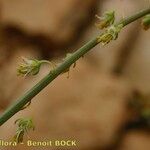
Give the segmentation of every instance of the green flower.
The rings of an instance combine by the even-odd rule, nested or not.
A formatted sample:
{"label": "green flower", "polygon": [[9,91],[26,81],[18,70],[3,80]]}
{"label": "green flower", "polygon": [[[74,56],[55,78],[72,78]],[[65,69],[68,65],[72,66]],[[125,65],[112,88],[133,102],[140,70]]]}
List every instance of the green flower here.
{"label": "green flower", "polygon": [[13,141],[17,143],[18,145],[18,143],[22,143],[23,141],[24,134],[29,132],[29,130],[34,130],[35,128],[34,124],[33,123],[32,119],[27,119],[19,118],[21,119],[17,119],[15,122],[15,124],[19,125],[18,126],[15,136],[13,137]]}
{"label": "green flower", "polygon": [[107,13],[106,11],[102,17],[101,17],[97,15],[95,16],[99,19],[99,23],[94,24],[100,29],[106,28],[114,23],[115,17],[115,12],[113,11],[107,11]]}
{"label": "green flower", "polygon": [[100,42],[104,45],[108,44],[110,41],[115,40],[118,38],[118,35],[121,30],[123,27],[123,25],[121,24],[116,26],[114,25],[113,25],[110,27],[103,33],[98,37],[98,42]]}
{"label": "green flower", "polygon": [[20,64],[17,70],[18,75],[26,76],[27,75],[35,75],[39,73],[41,65],[44,63],[51,63],[49,61],[43,60],[39,60],[41,61],[34,59],[28,59],[23,57],[23,59],[22,57],[23,63]]}
{"label": "green flower", "polygon": [[142,25],[144,29],[144,30],[148,30],[150,27],[150,14],[149,14],[145,16],[142,21]]}

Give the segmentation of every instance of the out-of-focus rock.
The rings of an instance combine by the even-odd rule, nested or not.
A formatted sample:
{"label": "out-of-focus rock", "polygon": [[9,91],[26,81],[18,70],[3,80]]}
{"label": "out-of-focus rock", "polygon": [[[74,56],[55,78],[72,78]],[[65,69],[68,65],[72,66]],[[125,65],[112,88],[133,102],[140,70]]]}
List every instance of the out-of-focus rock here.
{"label": "out-of-focus rock", "polygon": [[121,145],[121,148],[118,150],[149,150],[150,148],[150,134],[149,136],[148,132],[134,131],[127,133],[125,136]]}
{"label": "out-of-focus rock", "polygon": [[148,81],[150,80],[150,68],[149,70],[150,62],[150,53],[149,49],[150,45],[149,39],[150,35],[150,30],[146,31],[142,31],[142,27],[141,29],[141,33],[134,47],[135,51],[134,52],[128,61],[124,70],[124,76],[130,80],[131,84],[132,84],[139,90],[147,94],[149,94],[150,92],[150,85]]}
{"label": "out-of-focus rock", "polygon": [[81,32],[82,27],[86,26],[90,23],[87,21],[91,21],[91,17],[93,17],[95,13],[98,1],[96,0],[82,0],[84,1],[78,0],[63,0],[59,1],[49,0],[32,0],[28,1],[24,0],[12,0],[14,1],[8,0],[0,0],[1,4],[1,10],[2,8],[1,14],[2,18],[1,23],[4,24],[10,24],[17,26],[31,34],[36,34],[38,33],[47,35],[53,38],[53,40],[57,42],[58,43],[65,43],[75,38],[75,36]]}
{"label": "out-of-focus rock", "polygon": [[[130,50],[136,49],[135,50],[131,58],[127,57],[126,65],[124,66],[122,75],[123,75],[127,78],[115,78],[109,75],[118,56],[118,52],[121,52],[123,46],[129,38],[130,34],[135,33],[135,23],[128,28],[124,29],[124,31],[120,33],[118,40],[113,42],[101,50],[98,45],[94,50],[92,55],[96,55],[93,60],[84,58],[84,59],[77,63],[77,67],[75,69],[71,69],[70,78],[66,79],[67,75],[62,75],[34,98],[30,106],[26,109],[20,112],[14,116],[0,128],[0,136],[4,139],[10,139],[14,134],[15,130],[14,121],[19,118],[25,116],[32,116],[36,125],[36,131],[29,133],[31,140],[43,140],[48,139],[53,140],[58,139],[72,139],[77,141],[77,149],[91,149],[95,147],[98,149],[108,146],[115,142],[121,129],[128,120],[128,112],[126,108],[127,99],[132,90],[128,85],[128,83],[136,87],[141,90],[149,92],[149,66],[149,31],[146,33],[142,32],[138,32],[141,38],[135,42],[136,46],[130,47],[126,47]],[[14,23],[24,28],[28,34],[33,34],[37,33],[37,30],[45,34],[49,34],[54,35],[54,39],[66,42],[65,40],[73,36],[71,26],[74,27],[76,23],[72,17],[76,17],[78,13],[74,7],[76,2],[85,3],[81,1],[74,1],[74,3],[68,0],[57,8],[59,13],[56,13],[56,7],[51,17],[54,17],[54,23],[46,18],[51,25],[46,27],[45,23],[39,21],[36,17],[36,10],[40,9],[37,15],[44,19],[42,14],[46,12],[50,13],[48,6],[49,2],[57,3],[55,6],[59,6],[57,1],[45,1],[46,4],[40,6],[41,1],[35,2],[39,4],[33,13],[34,18],[30,18],[29,21],[26,17],[31,15],[29,5],[23,0],[22,2],[15,0],[13,0],[21,6],[16,8],[16,5],[12,5],[10,0],[0,0],[4,5],[8,4],[7,9],[11,11],[9,18],[6,17],[2,19],[3,25],[15,19]],[[11,56],[7,63],[0,71],[1,77],[6,79],[0,81],[2,86],[2,93],[9,103],[13,99],[15,99],[28,89],[29,89],[37,82],[48,72],[47,68],[43,69],[39,75],[33,78],[21,79],[17,77],[14,69],[16,65],[16,58],[22,55],[25,56],[24,50],[21,50],[19,55],[16,51],[15,55],[11,55]],[[144,149],[145,150],[149,149],[149,135],[143,132],[136,131],[127,133],[120,148],[124,150]],[[133,10],[135,2],[138,5],[137,1],[132,1],[128,0],[123,2],[126,4],[124,9],[125,11],[127,6],[130,11],[125,12],[125,16],[139,10],[139,5]],[[119,13],[123,10],[120,4],[124,1],[117,0],[117,3],[107,1],[106,5],[113,8],[118,8]],[[0,56],[1,62],[7,58],[7,52],[6,54],[2,51],[4,57]],[[21,14],[21,18],[18,17],[18,12],[25,12],[26,9],[29,15],[19,13]],[[17,9],[16,17],[13,16],[13,9]],[[30,149],[30,147],[23,148],[21,144],[17,149]],[[68,17],[68,12],[72,11],[72,8],[74,13]],[[3,110],[8,104],[0,106]],[[62,13],[61,8],[65,8],[65,13]],[[35,20],[34,24],[30,26],[31,21]],[[65,22],[63,26],[59,26],[61,22]],[[34,53],[29,56],[34,57],[37,55]],[[66,7],[71,3],[71,9]],[[51,10],[53,10],[55,5],[51,5]],[[97,32],[94,27],[94,37]],[[102,66],[100,67],[95,63],[96,62]],[[59,31],[62,35],[57,35]],[[58,22],[55,20],[57,15]],[[17,24],[18,19],[21,23]],[[30,3],[35,4],[33,0]],[[22,21],[23,15],[25,20]],[[86,1],[89,3],[94,1]],[[72,18],[71,22],[68,18]],[[82,8],[79,13],[82,13]],[[5,16],[7,11],[5,9]],[[57,33],[55,36],[53,32]],[[92,36],[90,35],[87,40]],[[32,7],[36,7],[34,4]],[[131,43],[132,46],[133,41]]]}

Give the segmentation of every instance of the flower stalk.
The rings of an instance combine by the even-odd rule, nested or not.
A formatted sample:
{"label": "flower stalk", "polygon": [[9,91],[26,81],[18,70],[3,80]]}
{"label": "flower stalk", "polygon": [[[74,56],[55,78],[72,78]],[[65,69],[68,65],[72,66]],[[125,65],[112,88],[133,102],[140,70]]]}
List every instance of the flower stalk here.
{"label": "flower stalk", "polygon": [[[73,64],[81,57],[83,56],[94,47],[101,42],[103,42],[98,38],[101,36],[98,36],[96,37],[90,41],[73,53],[72,54],[70,57],[68,57],[60,64],[52,70],[40,81],[23,95],[19,98],[16,101],[16,102],[11,105],[1,114],[0,119],[0,125],[2,125],[15,114],[19,111],[29,102],[30,102],[33,97],[34,97],[42,90],[51,82],[58,76],[66,70]],[[149,8],[139,12],[128,18],[126,18],[115,24],[115,26],[117,26],[121,24],[122,26],[123,27],[150,13],[150,8]],[[102,35],[103,35],[106,33],[104,32]],[[107,42],[111,40],[109,38],[109,40]],[[112,39],[116,37],[111,38]],[[115,36],[117,36],[116,34]],[[105,44],[105,41],[104,42]]]}

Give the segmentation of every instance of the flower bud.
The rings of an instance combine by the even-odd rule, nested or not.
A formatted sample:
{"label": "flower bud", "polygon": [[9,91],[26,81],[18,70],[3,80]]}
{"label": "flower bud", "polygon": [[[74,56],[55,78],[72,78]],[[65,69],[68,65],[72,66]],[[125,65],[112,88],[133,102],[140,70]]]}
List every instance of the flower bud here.
{"label": "flower bud", "polygon": [[148,30],[150,27],[150,14],[149,14],[145,16],[142,21],[142,25],[144,30]]}

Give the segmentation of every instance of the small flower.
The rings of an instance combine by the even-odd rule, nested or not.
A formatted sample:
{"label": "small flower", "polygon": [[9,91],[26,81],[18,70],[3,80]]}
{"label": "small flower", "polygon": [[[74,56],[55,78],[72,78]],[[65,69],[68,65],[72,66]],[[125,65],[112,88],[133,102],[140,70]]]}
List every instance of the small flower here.
{"label": "small flower", "polygon": [[19,125],[18,126],[15,136],[13,137],[13,141],[17,143],[18,145],[18,143],[22,143],[23,141],[24,134],[29,132],[29,130],[34,130],[35,128],[34,124],[33,123],[32,119],[27,119],[19,118],[21,119],[17,119],[15,122],[15,124]]}
{"label": "small flower", "polygon": [[107,44],[112,40],[116,40],[118,37],[119,32],[120,32],[123,27],[123,25],[121,24],[116,26],[114,25],[113,25],[110,27],[103,33],[98,37],[98,43],[100,42],[103,44],[101,45],[106,45]]}
{"label": "small flower", "polygon": [[98,18],[100,22],[95,24],[99,29],[101,29],[106,28],[114,23],[115,17],[115,12],[113,11],[106,11],[108,12],[104,12],[106,13],[101,17],[97,15],[95,16]]}
{"label": "small flower", "polygon": [[23,59],[22,57],[23,63],[20,64],[17,70],[18,75],[24,75],[22,76],[31,75],[35,75],[39,73],[41,65],[44,63],[51,63],[49,61],[43,60],[29,59],[23,57]]}
{"label": "small flower", "polygon": [[142,25],[144,30],[148,30],[150,27],[150,14],[149,14],[145,16],[142,21]]}

